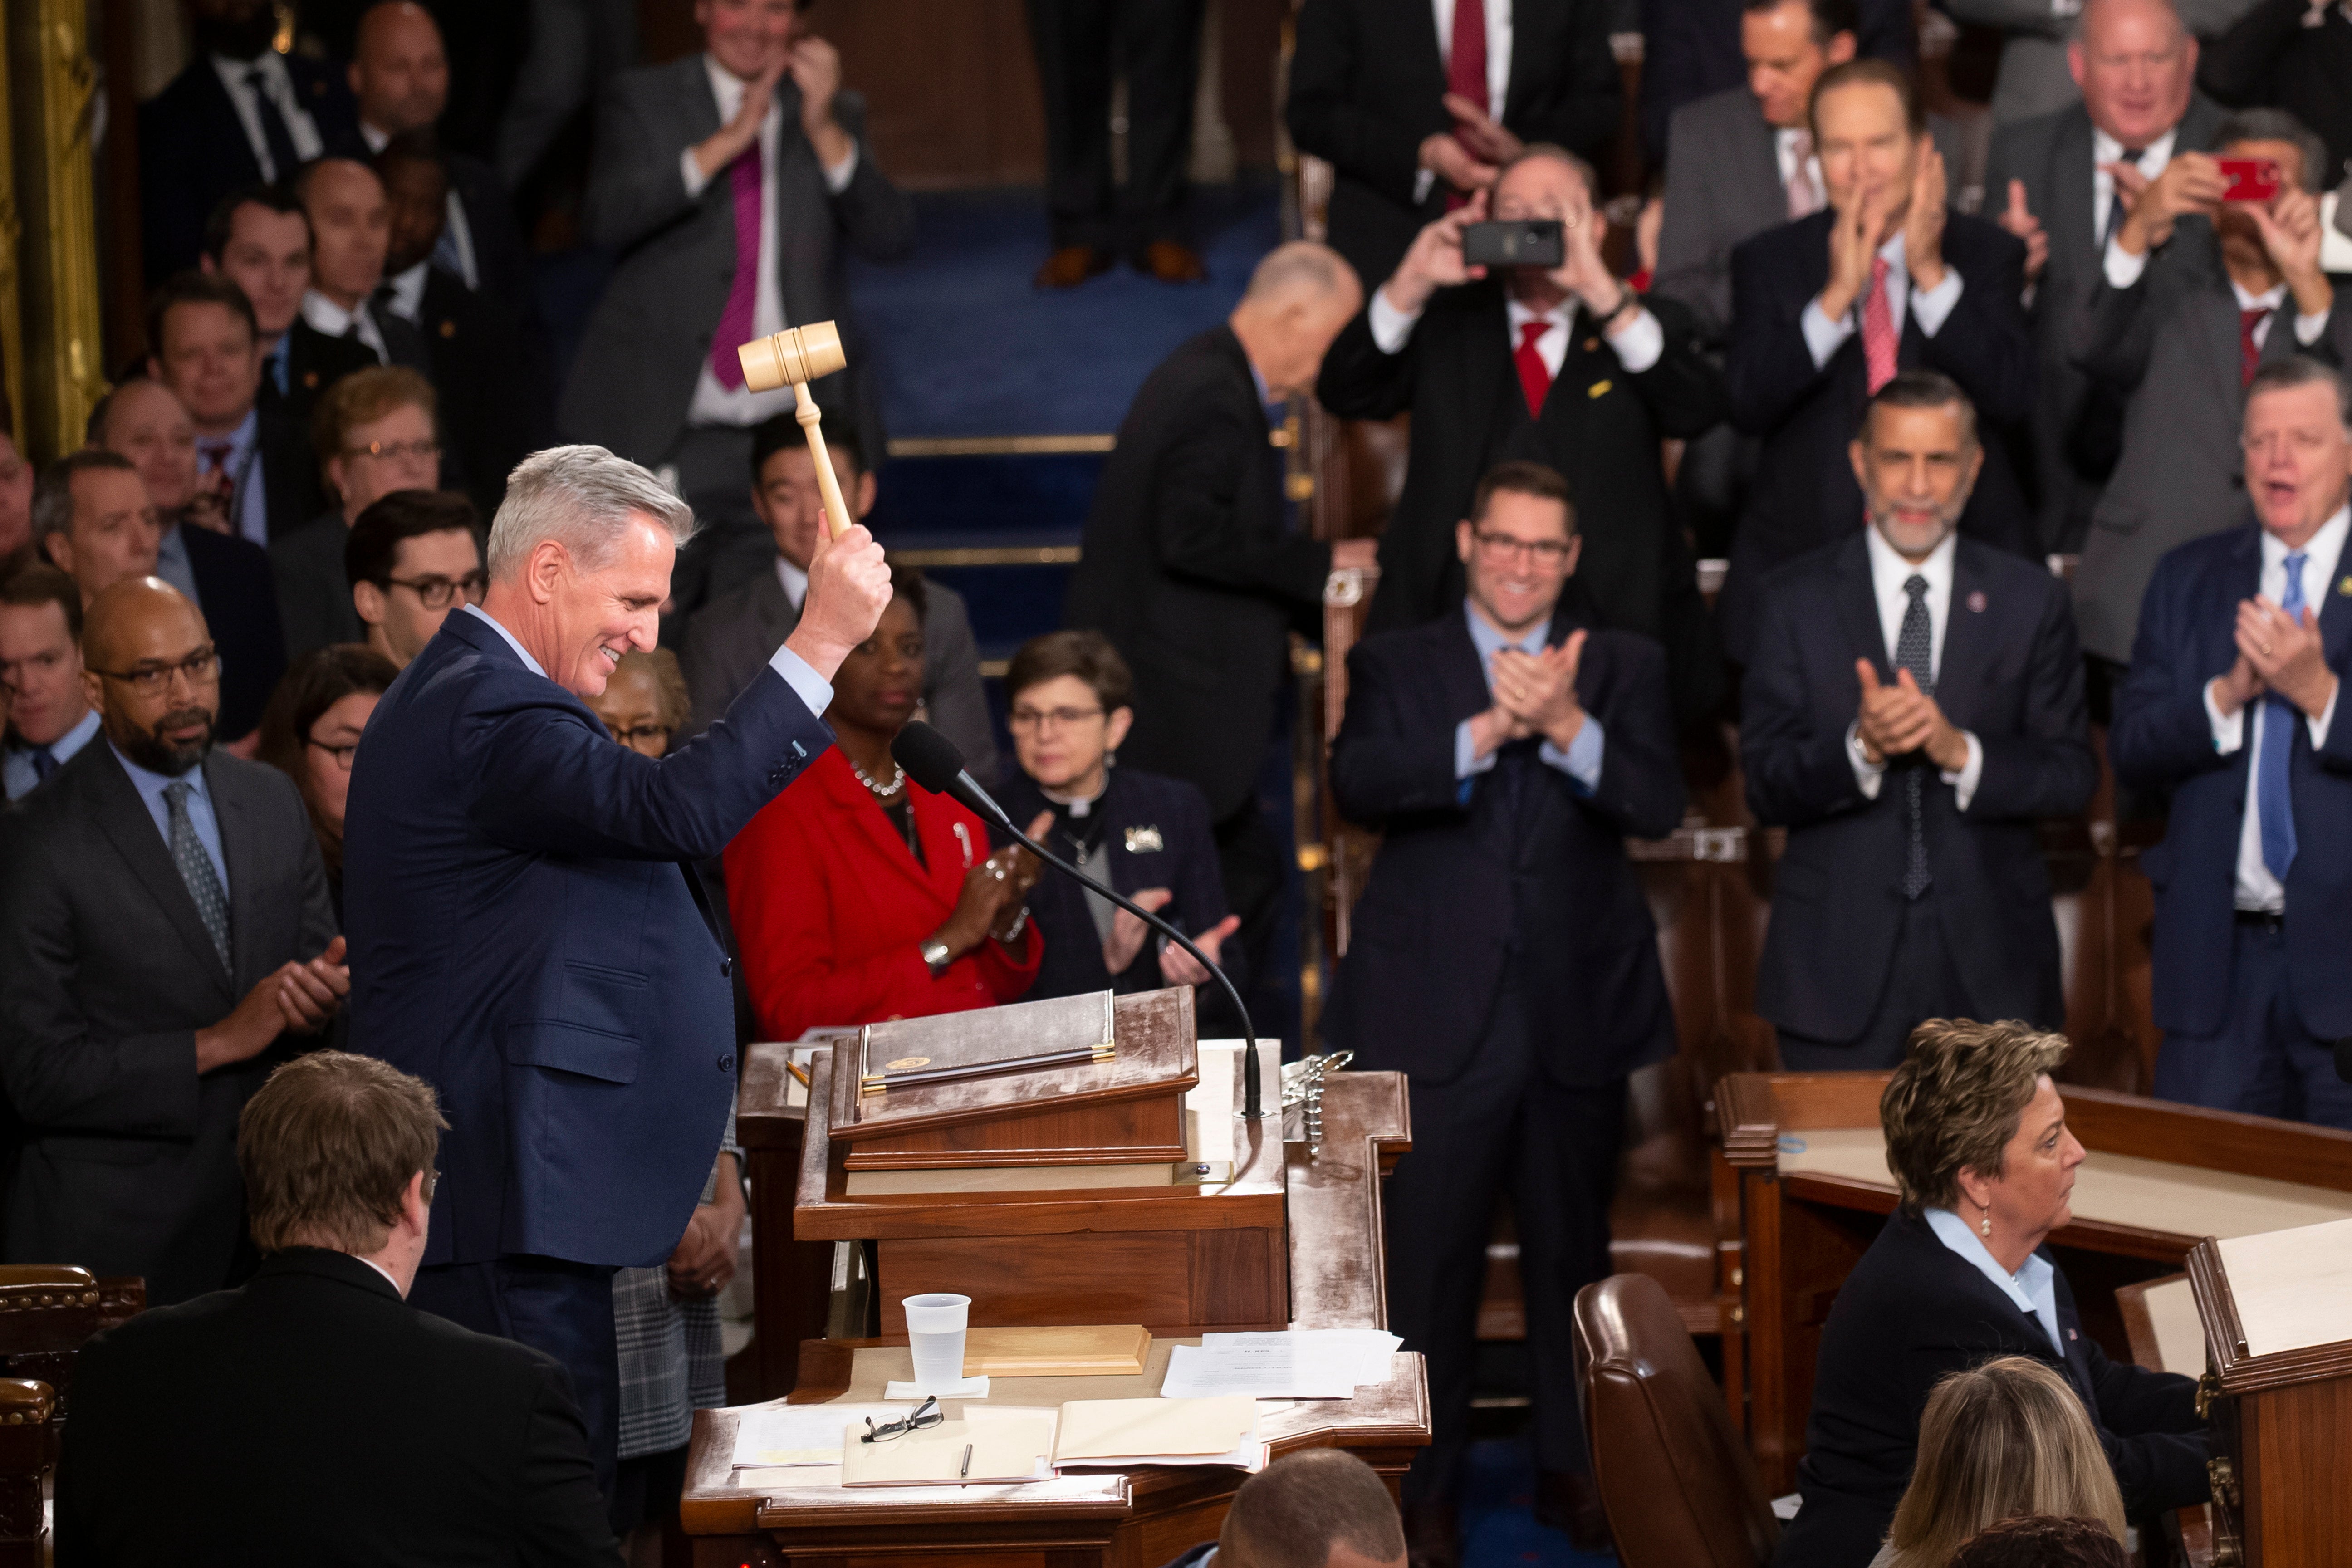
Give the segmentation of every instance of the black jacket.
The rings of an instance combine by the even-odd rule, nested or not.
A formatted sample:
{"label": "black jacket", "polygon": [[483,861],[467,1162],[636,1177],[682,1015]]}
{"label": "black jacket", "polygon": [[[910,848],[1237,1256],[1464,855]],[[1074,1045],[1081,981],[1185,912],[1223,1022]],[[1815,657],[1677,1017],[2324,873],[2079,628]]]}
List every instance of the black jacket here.
{"label": "black jacket", "polygon": [[144,1313],[91,1340],[80,1353],[56,1485],[57,1561],[60,1568],[163,1562],[185,1564],[619,1565],[567,1373],[543,1352],[469,1331],[409,1306],[369,1264],[337,1251],[302,1247],[270,1256],[247,1285]]}
{"label": "black jacket", "polygon": [[1532,458],[1559,469],[1570,483],[1584,542],[1574,584],[1602,626],[1642,633],[1664,643],[1677,710],[1701,713],[1713,708],[1717,663],[1711,628],[1683,531],[1674,523],[1658,454],[1662,437],[1694,437],[1718,422],[1726,408],[1722,377],[1697,347],[1696,321],[1685,306],[1656,296],[1645,301],[1664,331],[1664,351],[1650,369],[1630,375],[1580,307],[1570,321],[1570,342],[1538,417],[1530,418],[1514,365],[1503,283],[1490,280],[1440,291],[1431,301],[1400,353],[1384,354],[1372,338],[1368,307],[1342,331],[1325,358],[1316,394],[1327,408],[1346,417],[1380,418],[1412,412],[1412,442],[1404,488],[1379,545],[1381,575],[1368,625],[1372,631],[1401,629],[1458,613],[1465,587],[1454,535],[1485,471],[1505,458]]}
{"label": "black jacket", "polygon": [[1547,640],[1556,647],[1580,626],[1590,630],[1576,679],[1580,700],[1601,727],[1604,755],[1597,789],[1588,796],[1566,773],[1538,761],[1533,741],[1507,748],[1492,771],[1458,782],[1454,772],[1456,726],[1491,703],[1461,606],[1449,618],[1363,641],[1350,653],[1347,711],[1329,759],[1332,791],[1345,817],[1384,833],[1322,1026],[1331,1047],[1355,1050],[1358,1066],[1444,1083],[1464,1070],[1483,1037],[1487,1011],[1510,963],[1521,964],[1538,1049],[1549,1076],[1567,1087],[1601,1087],[1673,1053],[1676,1038],[1648,903],[1622,846],[1626,837],[1662,837],[1681,820],[1684,790],[1660,652],[1646,637],[1597,629],[1567,607],[1555,614]]}
{"label": "black jacket", "polygon": [[[1448,79],[1428,0],[1307,0],[1298,13],[1285,121],[1299,148],[1333,163],[1337,176],[1328,205],[1328,241],[1353,265],[1367,293],[1392,272],[1420,226],[1444,214],[1444,187],[1434,181],[1424,200],[1414,202],[1422,141],[1455,124],[1443,105]],[[1599,0],[1518,0],[1512,12],[1513,39],[1502,123],[1527,142],[1552,142],[1592,159],[1620,124],[1622,89],[1608,37],[1614,7]]]}
{"label": "black jacket", "polygon": [[281,395],[266,364],[258,402],[263,407],[282,414],[292,428],[307,441],[317,400],[331,384],[354,371],[373,367],[379,363],[372,350],[355,337],[330,337],[298,316],[289,330],[288,389]]}
{"label": "black jacket", "polygon": [[[1742,688],[1742,751],[1748,800],[1759,824],[1788,828],[1787,848],[1774,871],[1773,912],[1757,981],[1757,1011],[1773,1024],[1813,1039],[1850,1040],[1865,1027],[1886,977],[1904,902],[1899,884],[1908,858],[1909,822],[1904,767],[1934,764],[1896,759],[1871,800],[1857,784],[1845,743],[1861,701],[1856,659],[1868,658],[1886,683],[1894,679],[1864,538],[1860,533],[1774,571],[1762,587],[1761,632]],[[1977,1017],[2023,1018],[2054,1029],[2064,1024],[2059,948],[2036,820],[2079,813],[2097,782],[2084,706],[2083,668],[2065,585],[2034,564],[1964,539],[1957,542],[1951,602],[1934,695],[1954,726],[1976,733],[1983,749],[1983,769],[1967,811],[1931,772],[1922,802],[1932,887],[1927,896]]]}
{"label": "black jacket", "polygon": [[320,468],[307,424],[283,406],[264,404],[258,409],[257,455],[261,465],[268,538],[272,542],[310,521],[324,506]]}
{"label": "black jacket", "polygon": [[2305,0],[2258,0],[2225,34],[2206,43],[2199,62],[2199,85],[2221,102],[2232,107],[2272,106],[2287,110],[2325,142],[2329,162],[2321,184],[2335,187],[2352,163],[2352,21],[2337,4],[2315,7]]}
{"label": "black jacket", "polygon": [[268,552],[242,537],[181,523],[180,532],[206,624],[222,659],[217,734],[224,741],[239,740],[254,730],[286,666],[279,605]]}
{"label": "black jacket", "polygon": [[[1726,365],[1732,422],[1741,432],[1762,438],[1763,451],[1734,545],[1729,577],[1718,604],[1726,650],[1743,664],[1754,654],[1757,590],[1764,572],[1807,551],[1850,536],[1863,524],[1863,503],[1847,453],[1867,399],[1867,374],[1861,331],[1852,332],[1824,367],[1815,368],[1800,321],[1828,279],[1828,238],[1836,213],[1826,208],[1810,217],[1769,230],[1740,246],[1733,255],[1733,314]],[[1986,459],[1959,529],[1969,537],[2024,554],[2033,554],[2037,531],[2000,433],[2033,411],[2037,383],[2036,353],[2021,305],[2023,244],[1990,223],[1953,212],[1943,237],[1944,259],[1961,278],[1962,295],[1937,334],[1929,338],[1907,307],[1898,349],[1900,367],[1937,369],[1951,377],[1975,403]]]}
{"label": "black jacket", "polygon": [[1969,1261],[1947,1247],[1924,1218],[1899,1211],[1891,1216],[1842,1287],[1822,1331],[1805,1456],[1798,1467],[1802,1507],[1780,1543],[1778,1568],[1864,1568],[1876,1552],[1911,1475],[1921,1415],[1932,1388],[1943,1376],[2004,1355],[2032,1356],[2063,1373],[2082,1396],[2115,1472],[2127,1515],[2135,1519],[2207,1500],[2207,1439],[2195,1410],[2193,1379],[2111,1361],[2084,1331],[2063,1269],[2055,1276],[2057,1315],[2066,1351],[2062,1359],[2040,1319],[2027,1313]]}
{"label": "black jacket", "polygon": [[1213,821],[1225,821],[1249,802],[1274,723],[1276,690],[1287,678],[1287,636],[1294,626],[1311,635],[1318,629],[1322,585],[1329,571],[1330,547],[1289,526],[1285,509],[1283,466],[1245,354],[1229,327],[1220,326],[1184,342],[1146,379],[1123,421],[1097,487],[1066,608],[1066,625],[1102,630],[1133,670],[1135,722],[1121,754],[1125,763],[1195,784],[1208,798]]}
{"label": "black jacket", "polygon": [[415,328],[423,339],[439,403],[439,428],[451,461],[445,485],[464,489],[485,521],[493,517],[503,497],[508,475],[526,455],[553,443],[551,412],[527,347],[523,321],[512,300],[467,289],[457,277],[434,266],[429,270]]}

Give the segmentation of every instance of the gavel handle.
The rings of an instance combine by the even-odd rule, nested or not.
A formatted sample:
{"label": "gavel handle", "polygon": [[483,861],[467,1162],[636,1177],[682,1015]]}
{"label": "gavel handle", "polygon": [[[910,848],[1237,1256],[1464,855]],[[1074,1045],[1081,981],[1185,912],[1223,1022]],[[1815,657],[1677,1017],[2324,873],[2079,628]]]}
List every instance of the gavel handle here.
{"label": "gavel handle", "polygon": [[852,526],[821,429],[821,413],[806,382],[793,383],[796,399],[795,420],[803,429],[814,463],[817,479],[832,537],[838,539]]}

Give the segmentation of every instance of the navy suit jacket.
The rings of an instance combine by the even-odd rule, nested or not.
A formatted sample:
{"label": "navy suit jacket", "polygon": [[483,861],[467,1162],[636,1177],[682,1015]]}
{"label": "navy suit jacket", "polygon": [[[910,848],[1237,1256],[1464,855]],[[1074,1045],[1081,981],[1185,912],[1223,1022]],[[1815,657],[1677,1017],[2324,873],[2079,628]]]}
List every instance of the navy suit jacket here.
{"label": "navy suit jacket", "polygon": [[[1454,731],[1492,700],[1460,610],[1436,622],[1366,639],[1350,654],[1349,702],[1330,759],[1331,785],[1343,816],[1384,832],[1323,1026],[1332,1048],[1353,1049],[1362,1068],[1408,1071],[1422,1081],[1445,1083],[1466,1068],[1482,1039],[1489,1006],[1514,962],[1523,970],[1538,1051],[1550,1078],[1567,1087],[1601,1087],[1672,1054],[1676,1039],[1648,903],[1622,847],[1625,837],[1663,837],[1682,819],[1684,791],[1661,649],[1639,634],[1590,629],[1576,680],[1580,702],[1603,728],[1603,762],[1597,789],[1588,795],[1565,773],[1530,758],[1516,811],[1507,807],[1500,769],[1473,778],[1465,791],[1454,774]],[[1547,634],[1554,647],[1586,623],[1564,605]]]}
{"label": "navy suit jacket", "polygon": [[466,1263],[525,1253],[593,1264],[649,1265],[668,1256],[707,1181],[736,1082],[730,961],[690,888],[691,864],[712,857],[832,740],[782,677],[765,671],[705,734],[657,762],[614,744],[584,702],[527,668],[491,625],[455,613],[379,702],[355,759],[345,826],[345,915],[352,973],[352,1044],[434,1084],[447,1119],[426,1264]]}
{"label": "navy suit jacket", "polygon": [[[1847,454],[1868,395],[1862,334],[1853,331],[1824,366],[1816,369],[1801,327],[1802,314],[1828,280],[1828,236],[1836,214],[1828,210],[1769,229],[1738,247],[1732,257],[1732,315],[1725,370],[1734,426],[1765,444],[1738,530],[1718,611],[1725,650],[1743,664],[1755,654],[1756,594],[1762,573],[1807,551],[1850,536],[1864,521],[1863,501]],[[2031,331],[2021,307],[2023,245],[1994,226],[1956,212],[1949,215],[1943,245],[1945,262],[1962,276],[1962,295],[1936,336],[1927,336],[1907,307],[1898,346],[1899,367],[1940,370],[1957,382],[1975,404],[1985,445],[1985,462],[1960,527],[1964,535],[2025,554],[2035,553],[2036,526],[1998,432],[2029,416],[2034,408],[2038,369]]]}
{"label": "navy suit jacket", "polygon": [[2084,1332],[2067,1276],[2058,1269],[2054,1284],[2063,1356],[2039,1317],[2025,1312],[1971,1263],[1946,1247],[1924,1217],[1897,1211],[1847,1277],[1822,1327],[1804,1457],[1798,1469],[1802,1505],[1773,1559],[1780,1568],[1865,1568],[1878,1550],[1912,1472],[1921,1416],[1933,1386],[1946,1375],[2007,1355],[2031,1356],[2068,1378],[2091,1415],[2130,1517],[2205,1501],[2207,1443],[2189,1378],[2114,1362]]}
{"label": "navy suit jacket", "polygon": [[284,639],[275,579],[266,551],[246,539],[182,523],[181,533],[203,612],[222,659],[218,733],[223,740],[238,740],[254,731],[285,667]]}
{"label": "navy suit jacket", "polygon": [[[2108,745],[2118,778],[2128,786],[2172,792],[2165,838],[2141,858],[2156,892],[2153,1017],[2159,1028],[2202,1036],[2221,1028],[2229,1005],[2236,865],[2252,763],[2252,720],[2247,720],[2243,744],[2226,757],[2216,752],[2202,698],[2207,682],[2231,668],[2236,604],[2257,594],[2261,570],[2260,529],[2249,524],[2182,544],[2161,558],[2143,601],[2128,679],[2118,695]],[[2291,986],[2304,1026],[2323,1039],[2352,1036],[2352,727],[2341,700],[2324,751],[2315,752],[2300,715],[2295,721],[2289,778],[2299,847],[2285,882]],[[2341,572],[2336,583],[2305,584],[2319,618],[2326,664],[2341,680],[2352,677],[2352,602]]]}
{"label": "navy suit jacket", "polygon": [[[1899,883],[1908,857],[1909,817],[1902,766],[1890,766],[1874,800],[1864,796],[1847,755],[1846,736],[1861,705],[1856,659],[1870,658],[1883,682],[1894,683],[1864,536],[1859,532],[1770,574],[1762,588],[1761,631],[1742,689],[1742,750],[1748,801],[1759,823],[1789,829],[1785,852],[1775,868],[1772,916],[1757,982],[1758,1013],[1776,1025],[1813,1039],[1850,1040],[1865,1028],[1890,964],[1904,903]],[[1958,809],[1952,789],[1933,779],[1923,797],[1933,907],[1941,919],[1947,947],[1978,1017],[2021,1017],[2055,1029],[2064,1019],[2059,946],[2035,820],[2080,812],[2096,784],[2096,766],[2088,738],[2082,665],[2065,585],[2034,564],[1963,538],[1955,550],[1953,589],[1935,697],[1952,723],[1979,736],[1984,767],[1967,812]]]}

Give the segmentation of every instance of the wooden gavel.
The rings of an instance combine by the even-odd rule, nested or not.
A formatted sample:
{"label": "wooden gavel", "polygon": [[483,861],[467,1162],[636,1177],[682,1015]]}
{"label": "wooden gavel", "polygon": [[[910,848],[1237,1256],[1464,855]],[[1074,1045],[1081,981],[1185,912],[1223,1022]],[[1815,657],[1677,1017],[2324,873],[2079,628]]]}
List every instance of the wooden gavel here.
{"label": "wooden gavel", "polygon": [[772,391],[788,384],[793,386],[796,399],[795,419],[804,432],[813,458],[832,537],[840,538],[852,526],[821,430],[821,413],[807,384],[818,377],[843,370],[846,362],[837,326],[834,321],[819,321],[745,342],[738,351],[746,387],[752,392]]}

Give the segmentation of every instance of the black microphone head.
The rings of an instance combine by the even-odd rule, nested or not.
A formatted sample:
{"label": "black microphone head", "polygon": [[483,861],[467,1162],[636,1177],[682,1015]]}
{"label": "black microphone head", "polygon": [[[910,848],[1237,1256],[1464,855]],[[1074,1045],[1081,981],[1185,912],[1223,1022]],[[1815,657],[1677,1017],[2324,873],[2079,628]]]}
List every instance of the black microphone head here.
{"label": "black microphone head", "polygon": [[892,741],[891,751],[894,761],[920,786],[936,794],[950,793],[966,765],[958,747],[943,734],[922,721],[908,721]]}
{"label": "black microphone head", "polygon": [[2339,1079],[2352,1083],[2352,1037],[2336,1040],[2334,1048],[2334,1059],[2336,1070]]}

